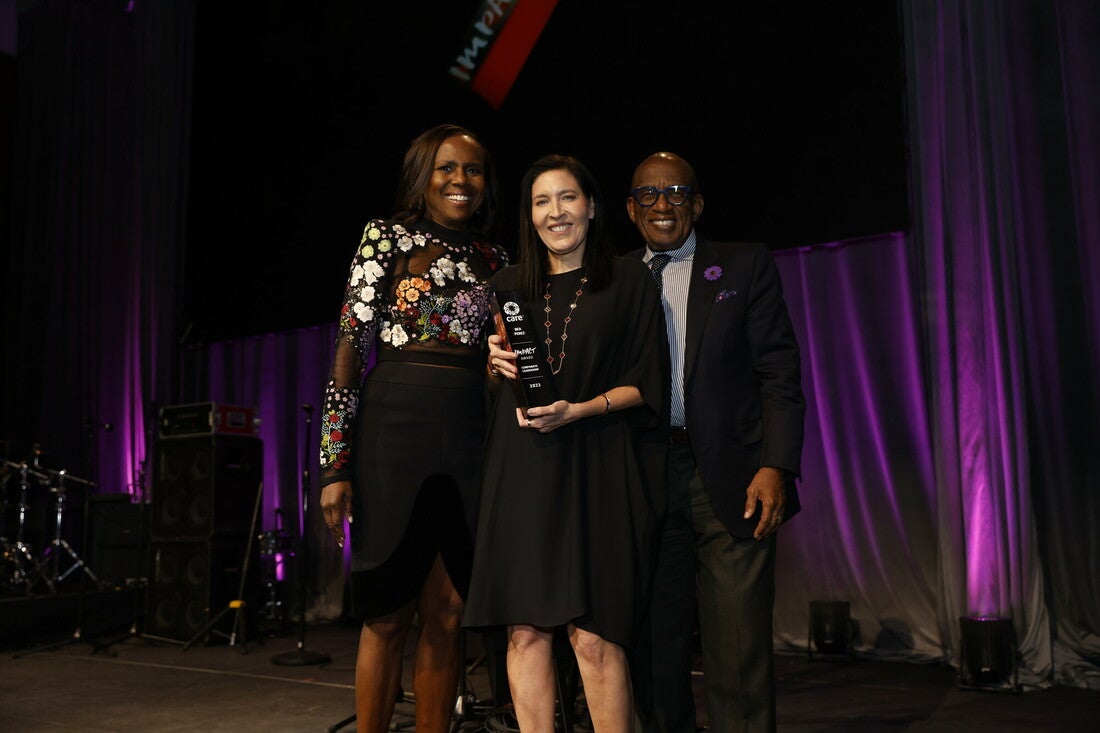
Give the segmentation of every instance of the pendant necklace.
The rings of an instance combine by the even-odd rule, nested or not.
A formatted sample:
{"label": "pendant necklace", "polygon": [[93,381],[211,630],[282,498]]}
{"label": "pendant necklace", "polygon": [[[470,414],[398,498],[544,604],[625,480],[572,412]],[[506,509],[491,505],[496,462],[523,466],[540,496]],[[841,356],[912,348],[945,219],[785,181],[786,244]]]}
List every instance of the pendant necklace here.
{"label": "pendant necklace", "polygon": [[546,317],[544,324],[546,329],[546,337],[545,342],[547,350],[547,360],[551,367],[552,373],[556,375],[560,372],[566,355],[565,347],[568,336],[567,330],[579,300],[584,291],[584,287],[588,280],[587,276],[588,270],[586,266],[585,272],[581,279],[573,301],[570,305],[563,322],[562,330],[560,339],[561,345],[557,367],[554,366],[555,359],[551,352],[551,345],[553,341],[551,334],[551,305],[550,282],[547,280],[544,297],[546,303],[544,310]]}

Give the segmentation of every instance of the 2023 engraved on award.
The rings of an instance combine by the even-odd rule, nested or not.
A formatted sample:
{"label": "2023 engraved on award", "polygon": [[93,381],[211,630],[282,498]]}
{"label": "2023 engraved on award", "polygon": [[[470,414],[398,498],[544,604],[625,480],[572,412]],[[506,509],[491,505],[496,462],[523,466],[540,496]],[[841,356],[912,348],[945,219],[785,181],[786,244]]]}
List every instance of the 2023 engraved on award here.
{"label": "2023 engraved on award", "polygon": [[519,291],[499,291],[491,303],[497,333],[505,341],[504,348],[517,354],[516,364],[519,375],[517,400],[526,415],[526,408],[551,404],[558,399],[556,384],[544,351],[535,334],[535,325]]}

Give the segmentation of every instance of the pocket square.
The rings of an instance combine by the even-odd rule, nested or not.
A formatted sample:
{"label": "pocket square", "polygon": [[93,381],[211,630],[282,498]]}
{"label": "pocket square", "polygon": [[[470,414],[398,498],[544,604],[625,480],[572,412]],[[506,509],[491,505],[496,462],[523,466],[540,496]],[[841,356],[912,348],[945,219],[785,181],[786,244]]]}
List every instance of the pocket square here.
{"label": "pocket square", "polygon": [[732,289],[723,289],[718,292],[715,297],[714,302],[719,302],[731,297],[737,296],[737,291]]}

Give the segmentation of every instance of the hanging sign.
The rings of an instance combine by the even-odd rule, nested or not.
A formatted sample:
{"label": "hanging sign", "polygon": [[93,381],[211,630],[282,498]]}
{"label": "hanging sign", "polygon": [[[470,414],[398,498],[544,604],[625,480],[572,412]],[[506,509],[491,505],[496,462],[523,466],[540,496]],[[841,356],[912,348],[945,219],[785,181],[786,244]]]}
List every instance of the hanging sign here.
{"label": "hanging sign", "polygon": [[558,0],[484,0],[477,11],[458,54],[454,58],[448,73],[466,83],[494,109],[499,109],[547,22]]}

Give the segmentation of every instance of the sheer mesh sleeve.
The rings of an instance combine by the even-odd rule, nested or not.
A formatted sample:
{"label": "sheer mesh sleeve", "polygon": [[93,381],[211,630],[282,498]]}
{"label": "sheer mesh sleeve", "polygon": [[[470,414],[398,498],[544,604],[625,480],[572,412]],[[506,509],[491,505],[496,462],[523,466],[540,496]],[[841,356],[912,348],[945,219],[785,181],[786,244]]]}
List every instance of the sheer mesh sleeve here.
{"label": "sheer mesh sleeve", "polygon": [[348,340],[341,340],[337,345],[335,362],[333,370],[325,390],[322,417],[320,450],[321,486],[348,478],[351,453],[351,433],[358,411],[358,381],[349,384],[348,375],[362,370],[357,365],[361,362]]}
{"label": "sheer mesh sleeve", "polygon": [[359,408],[358,393],[367,356],[373,349],[382,309],[378,305],[387,273],[382,264],[391,262],[389,258],[376,258],[375,247],[380,222],[372,221],[366,227],[351,265],[341,312],[332,369],[325,391],[322,415],[320,448],[321,486],[349,477],[352,434]]}

